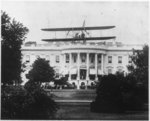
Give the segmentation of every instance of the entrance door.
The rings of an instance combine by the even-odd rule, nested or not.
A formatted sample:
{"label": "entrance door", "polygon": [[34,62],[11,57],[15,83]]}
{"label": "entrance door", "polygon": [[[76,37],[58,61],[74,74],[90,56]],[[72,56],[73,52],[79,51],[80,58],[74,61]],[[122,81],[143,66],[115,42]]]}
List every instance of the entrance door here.
{"label": "entrance door", "polygon": [[85,80],[86,78],[86,69],[80,69],[80,78],[81,80]]}

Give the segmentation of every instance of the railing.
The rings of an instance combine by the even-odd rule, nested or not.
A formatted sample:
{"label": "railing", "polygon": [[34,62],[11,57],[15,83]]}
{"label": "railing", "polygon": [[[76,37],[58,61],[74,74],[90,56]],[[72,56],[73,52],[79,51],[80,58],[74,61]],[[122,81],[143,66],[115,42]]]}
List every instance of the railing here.
{"label": "railing", "polygon": [[58,44],[54,43],[50,43],[46,44],[39,44],[27,46],[23,45],[22,48],[23,49],[57,49],[72,48],[94,48],[109,49],[128,49],[126,50],[130,49],[131,50],[133,48],[138,49],[142,49],[142,45],[128,45],[118,44],[120,45],[114,44],[110,44],[112,45],[105,43],[107,44],[99,43],[59,43],[61,44],[57,43]]}

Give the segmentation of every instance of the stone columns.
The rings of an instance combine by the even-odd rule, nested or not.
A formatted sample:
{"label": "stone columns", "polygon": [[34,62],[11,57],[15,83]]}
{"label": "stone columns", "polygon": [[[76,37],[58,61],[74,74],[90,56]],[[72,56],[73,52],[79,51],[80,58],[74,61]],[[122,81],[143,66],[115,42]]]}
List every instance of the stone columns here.
{"label": "stone columns", "polygon": [[104,66],[103,57],[105,55],[101,54],[101,69],[102,73],[104,73],[104,69],[103,71]]}
{"label": "stone columns", "polygon": [[77,80],[80,80],[80,53],[77,53]]}
{"label": "stone columns", "polygon": [[71,80],[71,53],[69,53],[69,80]]}
{"label": "stone columns", "polygon": [[87,67],[86,78],[87,82],[89,79],[89,53],[87,53],[87,54],[86,58],[87,56],[86,67]]}
{"label": "stone columns", "polygon": [[97,55],[99,54],[95,53],[95,72],[96,70],[95,78],[96,82],[98,79],[97,68],[98,68],[97,61]]}
{"label": "stone columns", "polygon": [[79,86],[80,74],[80,53],[77,53],[77,80],[78,82],[77,89],[81,88]]}
{"label": "stone columns", "polygon": [[64,52],[63,57],[63,62],[65,68],[66,62],[66,54]]}

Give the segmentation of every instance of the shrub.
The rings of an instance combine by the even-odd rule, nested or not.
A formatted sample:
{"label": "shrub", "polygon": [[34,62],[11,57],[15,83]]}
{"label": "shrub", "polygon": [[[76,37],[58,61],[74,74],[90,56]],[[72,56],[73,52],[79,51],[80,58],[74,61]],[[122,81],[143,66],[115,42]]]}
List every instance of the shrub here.
{"label": "shrub", "polygon": [[21,90],[16,90],[14,87],[14,93],[6,92],[3,88],[2,95],[2,119],[53,119],[58,108],[57,104],[51,99],[41,87],[35,84],[34,85],[29,81],[31,83],[27,83],[27,84],[24,89],[22,88],[19,89]]}
{"label": "shrub", "polygon": [[124,76],[120,74],[115,74],[117,75],[106,75],[101,78],[101,80],[98,85],[97,90],[97,95],[95,101],[91,103],[91,111],[98,112],[123,112],[127,110],[146,110],[142,107],[144,107],[144,94],[145,90],[143,86],[141,86],[137,85],[135,78],[134,78],[131,76],[124,77]]}
{"label": "shrub", "polygon": [[144,87],[142,85],[138,85],[136,80],[133,76],[129,75],[126,77],[125,78],[123,82],[123,85],[122,92],[124,104],[125,110],[143,110],[144,105],[145,101],[145,94],[147,94]]}
{"label": "shrub", "polygon": [[117,112],[122,112],[123,110],[122,103],[123,103],[120,85],[121,85],[121,84],[115,75],[109,75],[107,76],[103,76],[101,79],[101,81],[97,89],[97,96],[95,101],[91,103],[91,111],[98,112],[112,112],[110,113]]}
{"label": "shrub", "polygon": [[19,117],[22,112],[22,104],[24,101],[26,97],[25,90],[21,89],[23,88],[18,87],[15,89],[14,87],[10,86],[8,87],[2,87],[1,104],[1,118],[4,119],[19,119]]}
{"label": "shrub", "polygon": [[52,97],[47,96],[47,93],[41,88],[37,86],[37,88],[36,88],[31,92],[33,93],[28,93],[28,94],[30,98],[25,101],[25,102],[29,102],[29,105],[28,103],[24,105],[24,110],[25,108],[24,112],[25,110],[23,117],[26,117],[26,119],[53,119],[56,111],[57,111],[58,107],[56,103],[50,98]]}

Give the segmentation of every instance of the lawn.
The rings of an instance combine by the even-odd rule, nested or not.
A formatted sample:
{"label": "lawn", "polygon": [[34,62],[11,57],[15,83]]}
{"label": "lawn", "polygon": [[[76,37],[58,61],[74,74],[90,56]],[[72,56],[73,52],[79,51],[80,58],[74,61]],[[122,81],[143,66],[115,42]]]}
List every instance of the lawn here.
{"label": "lawn", "polygon": [[120,114],[116,114],[100,113],[94,113],[90,111],[90,101],[91,103],[94,99],[95,101],[96,94],[96,90],[52,90],[54,91],[47,90],[47,91],[60,106],[60,108],[57,112],[56,116],[56,120],[93,120],[148,120],[148,111],[128,111],[124,113]]}
{"label": "lawn", "polygon": [[57,112],[56,117],[56,119],[65,120],[148,120],[148,111],[140,111],[136,112],[130,111],[129,113],[129,111],[122,114],[115,114],[99,113],[94,113],[90,111],[90,107],[89,104],[70,103],[65,103],[67,104],[60,104],[60,108]]}
{"label": "lawn", "polygon": [[91,101],[95,99],[96,95],[96,90],[89,90],[91,89],[87,90],[78,90],[72,89],[74,90],[70,89],[66,89],[66,90],[64,89],[62,90],[51,90],[53,91],[49,90],[46,90],[49,95],[51,95],[54,100],[91,100]]}

